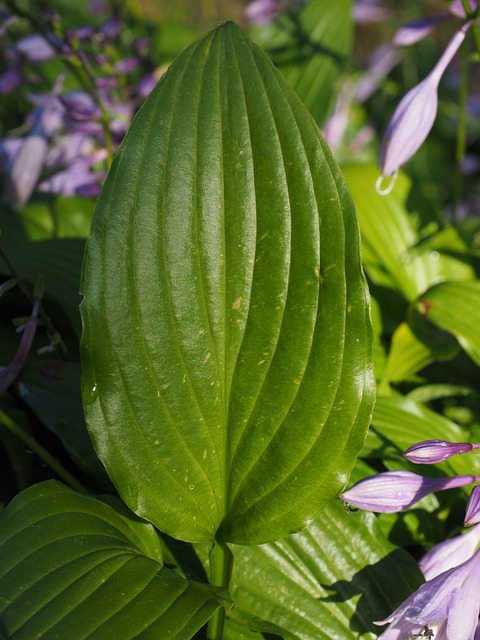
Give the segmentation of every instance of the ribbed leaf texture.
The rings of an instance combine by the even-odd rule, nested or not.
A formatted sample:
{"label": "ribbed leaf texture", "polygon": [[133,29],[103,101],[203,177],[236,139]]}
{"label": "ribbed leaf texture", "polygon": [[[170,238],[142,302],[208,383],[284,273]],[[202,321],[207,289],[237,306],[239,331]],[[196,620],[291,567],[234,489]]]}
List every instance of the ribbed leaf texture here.
{"label": "ribbed leaf texture", "polygon": [[176,539],[201,542],[219,538],[244,545],[278,539],[305,526],[344,486],[365,436],[373,403],[370,325],[367,294],[359,252],[359,233],[354,209],[344,182],[310,115],[266,56],[232,23],[225,23],[182,52],[141,109],[119,151],[99,200],[87,249],[83,281],[83,395],[88,426],[97,451],[120,494],[130,508]]}
{"label": "ribbed leaf texture", "polygon": [[188,581],[163,566],[161,548],[158,536],[152,526],[139,520],[118,501],[110,498],[110,503],[77,493],[54,481],[48,481],[25,490],[14,499],[0,516],[0,637],[16,640],[71,638],[75,640],[104,640],[108,638],[155,640],[168,637],[178,640],[188,640],[201,628],[219,606],[229,606],[229,601],[220,589]]}

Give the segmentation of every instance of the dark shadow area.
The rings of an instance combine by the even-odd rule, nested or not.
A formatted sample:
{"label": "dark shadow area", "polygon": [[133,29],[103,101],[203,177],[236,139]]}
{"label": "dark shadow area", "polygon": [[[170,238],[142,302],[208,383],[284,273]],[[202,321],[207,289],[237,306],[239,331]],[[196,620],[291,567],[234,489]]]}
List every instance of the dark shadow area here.
{"label": "dark shadow area", "polygon": [[355,612],[350,621],[351,631],[357,633],[374,632],[378,634],[382,627],[375,626],[372,622],[384,619],[423,583],[423,576],[413,560],[403,549],[396,549],[377,563],[368,566],[356,573],[350,581],[344,580],[338,581],[331,585],[322,585],[326,590],[334,592],[330,596],[320,599],[324,602],[340,603],[345,602],[356,596],[360,595]]}

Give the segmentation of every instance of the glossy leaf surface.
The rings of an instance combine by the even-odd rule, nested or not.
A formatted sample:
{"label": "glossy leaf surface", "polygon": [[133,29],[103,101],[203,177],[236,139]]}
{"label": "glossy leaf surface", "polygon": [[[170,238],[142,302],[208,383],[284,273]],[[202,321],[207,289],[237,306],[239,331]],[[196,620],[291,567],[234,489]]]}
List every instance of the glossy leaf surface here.
{"label": "glossy leaf surface", "polygon": [[97,451],[121,495],[130,508],[173,537],[188,541],[212,541],[216,534],[227,541],[250,544],[278,539],[306,525],[344,486],[364,439],[372,407],[371,341],[367,294],[360,261],[358,229],[353,205],[337,167],[310,116],[273,65],[232,23],[225,23],[182,52],[141,109],[116,158],[101,195],[88,244],[83,283],[83,321],[84,400],[87,422]]}
{"label": "glossy leaf surface", "polygon": [[396,548],[386,540],[373,514],[364,512],[348,513],[343,502],[339,500],[328,505],[319,518],[305,530],[276,543],[252,547],[234,547],[235,565],[232,588],[232,594],[237,604],[228,615],[254,629],[273,633],[289,640],[330,640],[334,638],[376,638],[380,629],[372,624],[372,620],[379,620],[386,616],[422,582],[422,577],[413,559],[403,550]]}
{"label": "glossy leaf surface", "polygon": [[102,640],[106,638],[143,639],[173,638],[187,640],[205,623],[219,606],[229,604],[220,591],[198,583],[189,582],[163,566],[160,543],[155,529],[128,512],[120,502],[110,499],[111,503],[77,493],[54,481],[48,481],[24,491],[15,498],[0,516],[0,636],[15,640],[68,638],[72,640]]}

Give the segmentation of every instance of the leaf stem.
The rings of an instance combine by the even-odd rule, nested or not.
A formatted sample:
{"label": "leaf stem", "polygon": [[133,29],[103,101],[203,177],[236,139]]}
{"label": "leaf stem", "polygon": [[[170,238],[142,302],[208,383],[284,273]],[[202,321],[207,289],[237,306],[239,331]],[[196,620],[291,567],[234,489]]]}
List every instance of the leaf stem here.
{"label": "leaf stem", "polygon": [[[228,590],[230,584],[233,567],[234,558],[232,552],[225,542],[216,540],[211,549],[209,557],[210,565],[210,583],[215,586],[221,586]],[[225,621],[225,608],[220,607],[215,613],[208,624],[207,635],[207,640],[222,640]]]}
{"label": "leaf stem", "polygon": [[4,412],[0,408],[0,423],[23,442],[26,446],[42,460],[68,485],[72,488],[83,493],[89,493],[85,486],[72,474],[55,458],[27,432],[15,422]]}

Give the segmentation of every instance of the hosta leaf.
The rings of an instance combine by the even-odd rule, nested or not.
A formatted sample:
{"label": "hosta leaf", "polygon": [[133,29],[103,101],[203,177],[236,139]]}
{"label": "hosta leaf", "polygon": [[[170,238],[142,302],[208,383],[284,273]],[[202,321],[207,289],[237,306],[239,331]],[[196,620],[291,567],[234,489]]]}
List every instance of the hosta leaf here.
{"label": "hosta leaf", "polygon": [[77,493],[54,481],[49,481],[25,490],[14,499],[0,516],[0,636],[15,640],[68,638],[72,640],[102,640],[106,638],[141,639],[175,638],[188,640],[210,617],[219,606],[229,604],[220,590],[186,580],[163,566],[159,539],[152,526],[139,520],[118,502],[110,499],[111,504],[95,498]]}
{"label": "hosta leaf", "polygon": [[304,526],[343,488],[363,441],[372,406],[371,343],[367,296],[360,260],[358,230],[353,206],[340,174],[313,121],[271,62],[231,23],[225,23],[182,52],[141,109],[116,158],[99,200],[87,249],[83,285],[83,321],[84,400],[87,422],[97,451],[121,495],[130,508],[173,537],[188,541],[210,541],[217,535],[227,541],[249,544],[277,539]]}
{"label": "hosta leaf", "polygon": [[282,13],[275,23],[253,29],[253,38],[264,48],[275,64],[282,72],[290,85],[308,108],[319,125],[322,125],[332,105],[335,83],[343,71],[351,51],[353,30],[352,0],[310,0],[299,9],[289,14]]}
{"label": "hosta leaf", "polygon": [[234,547],[235,566],[232,584],[232,594],[237,606],[228,614],[253,629],[275,633],[290,640],[330,640],[334,638],[374,638],[380,630],[371,623],[385,617],[422,582],[421,574],[412,558],[404,551],[396,548],[384,538],[374,514],[363,512],[349,514],[340,500],[329,505],[307,529],[278,542],[254,547]]}
{"label": "hosta leaf", "polygon": [[454,336],[465,351],[476,363],[480,365],[480,335],[479,331],[480,321],[480,281],[472,282],[444,282],[433,287],[423,295],[415,306],[415,312],[419,314],[441,329],[450,333]]}

